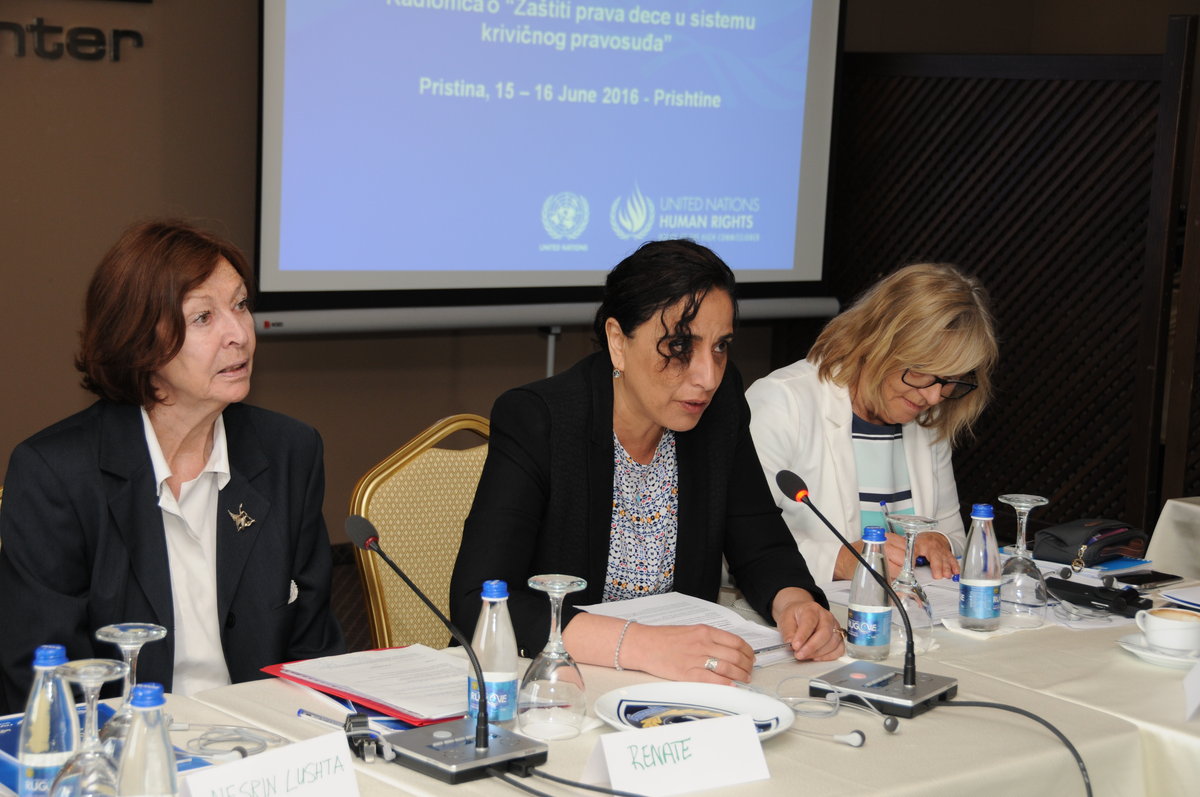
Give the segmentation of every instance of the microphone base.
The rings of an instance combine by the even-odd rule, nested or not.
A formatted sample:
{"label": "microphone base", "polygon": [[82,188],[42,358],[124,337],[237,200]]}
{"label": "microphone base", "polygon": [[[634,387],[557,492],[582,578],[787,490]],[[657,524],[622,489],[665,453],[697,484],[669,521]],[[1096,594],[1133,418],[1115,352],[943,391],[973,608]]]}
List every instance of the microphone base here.
{"label": "microphone base", "polygon": [[451,784],[487,777],[489,768],[496,767],[506,771],[521,771],[545,763],[548,755],[548,745],[512,732],[493,724],[489,726],[489,749],[479,752],[475,746],[476,720],[469,718],[415,728],[385,735],[384,739],[392,746],[396,754],[393,762]]}
{"label": "microphone base", "polygon": [[[858,661],[833,671],[819,678],[843,693],[847,693],[869,703],[884,714],[910,718],[929,710],[939,703],[953,698],[957,693],[957,680],[949,677],[918,673],[915,687],[909,688],[903,684],[903,670],[872,662]],[[810,682],[810,696],[824,696],[833,690]]]}

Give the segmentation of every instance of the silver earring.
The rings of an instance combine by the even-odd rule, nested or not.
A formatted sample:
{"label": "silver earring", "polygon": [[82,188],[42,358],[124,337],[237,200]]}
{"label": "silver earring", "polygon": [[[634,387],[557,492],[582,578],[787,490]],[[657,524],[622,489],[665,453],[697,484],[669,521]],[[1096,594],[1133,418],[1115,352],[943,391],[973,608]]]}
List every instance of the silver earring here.
{"label": "silver earring", "polygon": [[620,370],[616,368],[614,368],[612,372],[612,377],[615,379],[620,378],[622,374]]}

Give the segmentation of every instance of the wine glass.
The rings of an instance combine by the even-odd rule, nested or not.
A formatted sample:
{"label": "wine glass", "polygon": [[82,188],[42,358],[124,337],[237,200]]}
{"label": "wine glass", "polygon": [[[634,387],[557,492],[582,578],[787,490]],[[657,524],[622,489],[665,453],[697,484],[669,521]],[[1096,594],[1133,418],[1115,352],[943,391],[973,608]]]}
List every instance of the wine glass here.
{"label": "wine glass", "polygon": [[106,659],[84,659],[66,663],[57,668],[57,673],[66,680],[80,686],[85,696],[86,708],[85,726],[80,750],[63,765],[50,788],[50,797],[113,797],[117,794],[116,781],[117,772],[115,759],[106,752],[98,732],[97,703],[99,691],[103,683],[127,676],[128,664],[119,661]]}
{"label": "wine glass", "polygon": [[580,733],[586,712],[586,701],[583,678],[575,662],[564,646],[561,633],[562,602],[565,595],[586,588],[586,580],[574,576],[551,574],[535,576],[528,580],[528,587],[547,593],[551,604],[550,635],[545,647],[531,663],[522,680],[518,700],[518,723],[522,734],[543,740],[559,740],[572,738]]}
{"label": "wine glass", "polygon": [[[914,569],[916,537],[921,533],[933,530],[937,524],[934,519],[922,516],[886,514],[885,519],[894,527],[899,527],[906,538],[906,549],[903,567],[891,584],[900,600],[900,609],[907,614],[912,630],[915,653],[924,653],[932,647],[932,607],[922,586],[916,579]],[[896,627],[896,640],[903,645],[908,641],[903,620],[894,612],[893,623]]]}
{"label": "wine glass", "polygon": [[1045,621],[1048,599],[1048,594],[1045,580],[1026,546],[1026,536],[1028,515],[1033,508],[1047,504],[1048,500],[1041,496],[1022,494],[1007,494],[999,496],[1000,501],[1013,507],[1017,515],[1018,533],[1014,553],[1004,564],[1001,576],[1001,599],[1002,613],[1008,617],[1008,622],[1017,627],[1028,628],[1040,627]]}
{"label": "wine glass", "polygon": [[100,641],[110,643],[118,647],[127,666],[124,687],[124,700],[119,710],[105,723],[100,739],[105,743],[114,759],[118,758],[132,721],[132,711],[130,704],[133,686],[137,683],[136,673],[138,654],[145,643],[162,640],[168,632],[163,626],[147,623],[118,623],[104,626],[96,631],[96,638]]}

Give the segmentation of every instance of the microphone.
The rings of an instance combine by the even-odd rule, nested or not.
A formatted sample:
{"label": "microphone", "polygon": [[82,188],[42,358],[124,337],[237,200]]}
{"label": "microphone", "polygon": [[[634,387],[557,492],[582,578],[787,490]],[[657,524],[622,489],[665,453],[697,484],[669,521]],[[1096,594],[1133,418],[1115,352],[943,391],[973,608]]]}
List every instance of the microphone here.
{"label": "microphone", "polygon": [[810,498],[806,484],[800,476],[783,469],[776,474],[777,487],[790,499],[806,505],[867,570],[891,598],[905,628],[906,640],[901,684],[896,683],[899,670],[873,662],[857,662],[838,669],[819,679],[828,683],[821,686],[810,682],[810,695],[824,695],[831,691],[830,685],[870,703],[884,713],[910,718],[931,708],[939,701],[949,700],[957,694],[957,680],[942,676],[918,675],[915,662],[915,650],[911,623],[897,595],[885,578],[871,567],[860,554],[817,508]]}
{"label": "microphone", "polygon": [[432,776],[444,782],[452,784],[487,776],[489,768],[498,767],[504,771],[515,767],[523,771],[546,762],[548,755],[548,746],[488,723],[487,703],[484,694],[486,684],[481,666],[470,642],[465,636],[381,548],[377,531],[368,519],[359,515],[349,515],[345,523],[345,531],[355,545],[375,553],[388,565],[437,617],[464,649],[474,670],[480,694],[479,707],[472,731],[470,718],[416,728],[385,735],[384,739],[395,750],[397,763]]}

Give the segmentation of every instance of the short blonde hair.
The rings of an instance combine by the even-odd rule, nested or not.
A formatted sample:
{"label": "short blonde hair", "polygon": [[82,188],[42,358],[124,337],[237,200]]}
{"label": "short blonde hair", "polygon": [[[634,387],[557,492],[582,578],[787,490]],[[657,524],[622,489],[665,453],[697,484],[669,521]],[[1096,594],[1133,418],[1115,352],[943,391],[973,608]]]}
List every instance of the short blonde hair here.
{"label": "short blonde hair", "polygon": [[917,423],[935,431],[938,438],[954,441],[968,434],[991,397],[990,375],[998,359],[998,348],[987,293],[981,282],[948,264],[924,263],[904,266],[869,288],[851,307],[826,324],[807,356],[818,365],[819,377],[845,387],[873,415],[883,403],[882,388],[887,375],[906,369],[943,376],[972,374],[978,388],[960,399],[943,401],[918,416]]}

